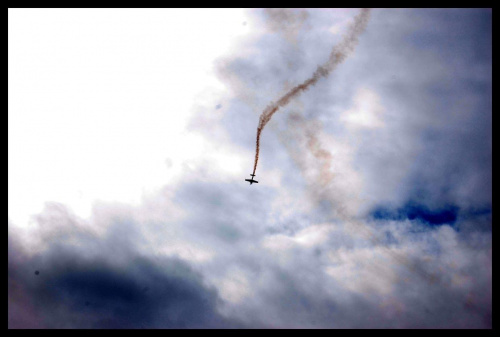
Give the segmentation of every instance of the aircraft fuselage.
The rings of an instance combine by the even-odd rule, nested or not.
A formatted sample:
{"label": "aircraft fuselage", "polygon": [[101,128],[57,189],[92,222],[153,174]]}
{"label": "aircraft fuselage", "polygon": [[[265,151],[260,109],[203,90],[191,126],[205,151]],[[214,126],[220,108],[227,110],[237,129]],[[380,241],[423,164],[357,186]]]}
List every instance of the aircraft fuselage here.
{"label": "aircraft fuselage", "polygon": [[253,177],[256,175],[254,174],[249,174],[252,176],[252,179],[245,179],[246,182],[247,180],[250,184],[250,185],[254,183],[258,183],[259,182],[253,179]]}

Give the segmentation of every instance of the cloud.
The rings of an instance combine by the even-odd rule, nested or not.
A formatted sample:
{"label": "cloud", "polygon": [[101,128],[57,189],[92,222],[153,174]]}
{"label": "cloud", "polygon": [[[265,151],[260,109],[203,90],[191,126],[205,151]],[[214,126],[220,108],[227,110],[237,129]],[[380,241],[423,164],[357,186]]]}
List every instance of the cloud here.
{"label": "cloud", "polygon": [[[449,226],[427,227],[416,220],[380,220],[366,224],[374,233],[392,239],[371,241],[356,226],[342,221],[318,224],[307,213],[299,224],[286,227],[281,220],[273,224],[265,218],[270,214],[265,197],[256,206],[241,199],[249,189],[216,188],[212,183],[178,186],[175,203],[191,213],[171,223],[167,214],[153,222],[138,215],[162,204],[131,207],[101,204],[94,212],[94,221],[105,227],[98,234],[85,229],[89,226],[67,228],[64,236],[42,236],[44,244],[37,250],[24,249],[20,234],[9,232],[9,327],[99,327],[106,328],[129,327],[161,328],[182,327],[348,327],[487,327],[491,311],[491,268],[485,268],[491,261],[491,235],[489,231],[460,234]],[[49,206],[39,219],[47,219],[50,213],[54,224],[81,222],[57,204],[57,212]],[[162,250],[170,245],[180,248],[212,252],[209,259],[195,259],[176,250]],[[402,256],[408,264],[403,264],[393,256]],[[47,231],[45,222],[39,233]],[[432,281],[422,275],[434,275]]]}
{"label": "cloud", "polygon": [[[182,168],[175,179],[147,195],[136,205],[95,201],[90,218],[77,218],[66,204],[52,203],[32,219],[32,228],[21,230],[10,222],[8,248],[9,328],[33,327],[102,328],[443,328],[492,328],[491,137],[491,33],[491,11],[375,10],[355,53],[332,73],[274,117],[266,128],[259,164],[259,185],[246,186],[243,180],[252,166],[258,115],[268,103],[305,79],[323,62],[356,11],[307,10],[299,11],[249,11],[249,26],[257,27],[238,43],[245,49],[223,57],[215,65],[219,78],[227,89],[223,100],[218,97],[196,101],[188,131],[201,145],[198,150],[186,146],[185,161],[172,165]],[[294,22],[291,36],[283,30],[288,19]]]}
{"label": "cloud", "polygon": [[381,116],[384,110],[383,106],[380,103],[380,98],[372,91],[365,88],[359,89],[354,98],[354,108],[344,111],[340,117],[340,120],[346,123],[347,127],[358,128],[378,128],[384,126]]}
{"label": "cloud", "polygon": [[296,39],[298,34],[302,32],[306,26],[310,26],[307,22],[309,17],[308,11],[301,9],[270,8],[269,8],[264,10],[264,14],[268,19],[264,21],[271,32],[278,32],[284,35],[287,40],[293,43]]}
{"label": "cloud", "polygon": [[[225,320],[216,310],[220,297],[215,289],[204,284],[203,277],[181,258],[143,255],[137,249],[141,237],[134,232],[133,225],[123,225],[118,222],[111,226],[102,237],[86,234],[76,231],[69,234],[72,240],[51,238],[47,248],[33,255],[26,253],[13,234],[9,235],[9,328],[33,327],[46,328],[185,328],[242,327],[238,322]],[[68,216],[60,220],[73,221],[72,217]],[[36,268],[38,275],[33,272]]]}

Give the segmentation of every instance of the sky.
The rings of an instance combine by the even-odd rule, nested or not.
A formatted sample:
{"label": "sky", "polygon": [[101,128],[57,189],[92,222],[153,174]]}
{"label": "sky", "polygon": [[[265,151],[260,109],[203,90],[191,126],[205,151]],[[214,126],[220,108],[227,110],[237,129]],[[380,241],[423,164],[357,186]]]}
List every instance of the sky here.
{"label": "sky", "polygon": [[261,113],[327,62],[333,48],[340,45],[361,9],[8,9],[8,328],[492,328],[492,9],[374,9],[351,51],[329,74],[282,106],[262,131],[255,185],[244,181],[253,170],[257,127]]}

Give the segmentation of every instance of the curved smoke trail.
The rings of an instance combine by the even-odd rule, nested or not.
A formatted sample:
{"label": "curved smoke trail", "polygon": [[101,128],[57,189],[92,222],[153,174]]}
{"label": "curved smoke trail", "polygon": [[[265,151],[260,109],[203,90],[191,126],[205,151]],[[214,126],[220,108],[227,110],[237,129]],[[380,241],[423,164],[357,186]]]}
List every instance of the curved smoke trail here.
{"label": "curved smoke trail", "polygon": [[256,146],[256,150],[253,174],[255,174],[259,157],[260,140],[260,136],[263,129],[277,110],[286,105],[294,98],[314,84],[322,77],[327,77],[338,65],[344,61],[351,52],[353,52],[358,40],[359,35],[365,30],[370,14],[370,9],[364,8],[354,19],[353,23],[348,29],[341,42],[332,49],[329,59],[326,63],[318,67],[312,76],[302,83],[296,86],[280,98],[277,102],[273,102],[265,108],[260,117],[257,130]]}

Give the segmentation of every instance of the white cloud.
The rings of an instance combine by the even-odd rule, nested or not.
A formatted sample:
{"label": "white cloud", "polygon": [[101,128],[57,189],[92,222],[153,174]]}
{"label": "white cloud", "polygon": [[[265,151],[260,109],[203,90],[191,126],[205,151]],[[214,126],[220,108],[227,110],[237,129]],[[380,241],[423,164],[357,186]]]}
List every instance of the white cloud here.
{"label": "white cloud", "polygon": [[245,271],[237,267],[232,267],[227,270],[224,278],[216,283],[221,293],[221,297],[225,300],[233,304],[237,304],[240,303],[249,297],[252,293],[252,288],[247,276],[245,275]]}
{"label": "white cloud", "polygon": [[[94,199],[138,204],[143,193],[169,182],[176,170],[182,169],[182,162],[203,146],[190,135],[182,133],[191,117],[191,109],[198,94],[210,87],[221,89],[212,72],[212,63],[217,56],[231,51],[237,38],[249,29],[241,24],[246,19],[242,10],[208,9],[9,9],[9,218],[17,225],[27,225],[30,214],[41,211],[45,201],[64,202],[83,218],[89,216]],[[211,147],[210,152],[224,169],[234,172],[234,162]],[[169,171],[164,163],[168,157],[175,167]]]}
{"label": "white cloud", "polygon": [[358,89],[353,99],[353,106],[349,109],[345,111],[340,115],[340,119],[348,128],[357,129],[371,129],[380,128],[384,126],[383,118],[384,108],[380,101],[380,97],[373,90],[366,88],[358,88]]}

